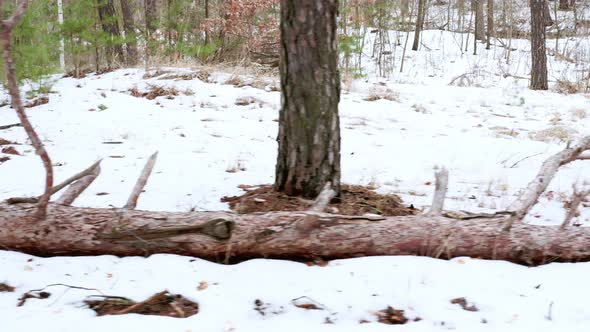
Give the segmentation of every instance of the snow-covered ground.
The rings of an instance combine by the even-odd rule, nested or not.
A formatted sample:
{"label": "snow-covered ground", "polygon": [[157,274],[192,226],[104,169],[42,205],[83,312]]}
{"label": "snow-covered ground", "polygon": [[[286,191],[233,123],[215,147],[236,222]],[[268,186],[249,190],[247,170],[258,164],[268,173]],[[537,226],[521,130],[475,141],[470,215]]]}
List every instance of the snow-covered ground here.
{"label": "snow-covered ground", "polygon": [[[415,257],[375,257],[333,261],[323,267],[283,261],[255,260],[229,266],[173,255],[156,255],[148,258],[84,257],[41,258],[0,250],[0,281],[16,287],[15,293],[0,293],[0,317],[3,331],[75,331],[84,330],[197,331],[322,330],[347,331],[396,329],[406,331],[587,331],[590,327],[589,290],[583,278],[590,272],[590,264],[551,264],[533,269],[506,263],[463,258],[446,261]],[[343,182],[374,186],[378,192],[399,194],[406,203],[422,208],[431,203],[433,172],[443,166],[450,170],[449,199],[445,207],[452,210],[491,211],[504,209],[535,174],[543,160],[590,131],[589,95],[529,91],[523,78],[503,77],[496,61],[456,53],[441,56],[441,47],[409,55],[407,71],[402,78],[357,80],[344,87],[341,108]],[[53,160],[58,182],[102,158],[102,174],[74,204],[99,207],[122,206],[147,158],[155,151],[160,151],[157,163],[137,209],[178,211],[228,209],[221,196],[241,194],[240,184],[272,183],[276,153],[276,133],[280,93],[273,90],[275,78],[239,76],[242,82],[256,81],[256,87],[224,84],[238,79],[229,73],[214,72],[208,81],[144,78],[142,69],[127,69],[81,79],[56,79],[47,104],[27,109]],[[201,313],[185,319],[133,315],[98,317],[82,303],[86,296],[100,294],[117,295],[142,300],[164,288],[199,302]],[[20,127],[0,131],[0,137],[21,143],[13,146],[23,156],[0,154],[12,158],[0,165],[0,199],[41,193],[44,170]],[[587,186],[590,162],[575,162],[562,168],[541,200],[527,218],[528,223],[559,224],[564,216],[563,204],[575,184]],[[485,76],[477,75],[479,87],[448,86],[450,79],[463,73],[454,64],[458,61],[481,64]],[[422,320],[395,327],[378,323],[360,324],[363,320],[376,322],[374,313],[389,306],[406,311],[408,317]],[[46,290],[52,294],[47,300],[30,299],[23,307],[15,307],[21,293],[56,283],[96,289],[91,291],[54,286]],[[151,85],[177,89],[178,97],[149,99],[133,97],[128,90],[147,91]],[[307,310],[295,307],[290,300],[304,296],[318,303],[325,310]],[[0,125],[19,122],[12,110],[7,106],[0,108]],[[463,296],[480,311],[468,312],[449,300]],[[576,223],[589,224],[590,209],[584,208]],[[435,43],[440,31],[426,32],[424,41]],[[263,302],[265,315],[254,309],[257,298]],[[440,36],[440,46],[454,36]],[[567,66],[567,61],[555,60],[555,66]],[[207,289],[197,289],[205,281]]]}

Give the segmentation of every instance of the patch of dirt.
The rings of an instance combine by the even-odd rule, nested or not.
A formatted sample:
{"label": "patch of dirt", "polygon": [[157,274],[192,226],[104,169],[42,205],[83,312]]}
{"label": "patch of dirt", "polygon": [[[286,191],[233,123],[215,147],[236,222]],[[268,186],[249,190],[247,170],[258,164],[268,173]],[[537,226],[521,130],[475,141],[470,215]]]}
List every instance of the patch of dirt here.
{"label": "patch of dirt", "polygon": [[[381,195],[363,186],[349,185],[342,185],[341,190],[341,196],[339,200],[335,200],[327,207],[327,212],[345,215],[352,215],[375,214],[386,216],[395,216],[414,215],[419,211],[414,208],[404,206],[399,196],[392,194]],[[258,212],[281,211],[304,211],[309,209],[314,201],[290,196],[283,193],[275,192],[272,185],[254,186],[241,185],[240,188],[246,190],[246,193],[240,196],[224,197],[220,201],[229,203],[231,209],[239,213],[244,214]]]}
{"label": "patch of dirt", "polygon": [[0,157],[0,164],[1,164],[11,159],[9,158],[11,157],[5,156],[4,157]]}
{"label": "patch of dirt", "polygon": [[16,288],[5,283],[0,283],[0,292],[14,292],[15,289]]}
{"label": "patch of dirt", "polygon": [[198,303],[192,301],[187,299],[181,295],[177,294],[172,294],[166,291],[156,293],[156,294],[145,300],[137,303],[129,299],[122,297],[105,297],[101,300],[88,300],[84,301],[88,307],[96,312],[98,316],[109,315],[118,315],[132,313],[147,315],[154,315],[180,318],[184,318],[192,316],[198,313],[199,309]]}
{"label": "patch of dirt", "polygon": [[463,297],[459,297],[459,298],[452,299],[450,302],[453,304],[457,304],[461,306],[463,310],[475,312],[479,310],[474,304],[469,305],[467,300]]}
{"label": "patch of dirt", "polygon": [[149,99],[147,100],[152,100],[158,97],[164,96],[170,99],[174,99],[175,96],[178,96],[179,92],[176,88],[169,88],[161,86],[153,85],[149,85],[148,91],[139,91],[136,86],[128,90],[132,96],[137,97],[141,97]]}
{"label": "patch of dirt", "polygon": [[26,108],[30,108],[46,104],[49,102],[49,98],[44,96],[35,99],[29,102],[25,103],[24,107]]}
{"label": "patch of dirt", "polygon": [[408,318],[404,317],[404,310],[397,310],[390,306],[387,307],[387,308],[379,311],[374,314],[377,316],[378,322],[391,325],[399,325],[404,324],[408,322]]}

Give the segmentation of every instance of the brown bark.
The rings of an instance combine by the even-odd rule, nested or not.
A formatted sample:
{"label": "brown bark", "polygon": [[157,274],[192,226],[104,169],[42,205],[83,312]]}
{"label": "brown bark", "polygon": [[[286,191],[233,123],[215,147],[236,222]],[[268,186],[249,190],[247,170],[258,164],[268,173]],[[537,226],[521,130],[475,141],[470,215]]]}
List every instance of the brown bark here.
{"label": "brown bark", "polygon": [[478,40],[482,41],[485,39],[484,24],[484,0],[473,0],[472,5],[473,3],[473,9],[475,12],[475,31],[474,35],[476,40]]}
{"label": "brown bark", "polygon": [[417,51],[419,47],[420,41],[420,35],[422,31],[424,23],[425,16],[426,10],[426,0],[419,0],[418,5],[418,10],[417,14],[415,30],[413,43],[412,50]]}
{"label": "brown bark", "polygon": [[571,10],[575,1],[576,0],[559,0],[559,10]]}
{"label": "brown bark", "polygon": [[145,23],[148,39],[151,39],[152,35],[157,29],[158,24],[157,9],[156,11],[157,0],[144,0],[145,12]]}
{"label": "brown bark", "polygon": [[446,258],[465,256],[487,259],[499,259],[531,265],[555,261],[577,262],[590,260],[590,228],[585,228],[515,224],[510,232],[501,231],[504,219],[482,219],[458,220],[442,217],[420,216],[388,217],[356,217],[307,212],[274,212],[263,214],[244,215],[222,212],[169,213],[119,209],[102,209],[82,208],[50,204],[46,223],[42,226],[31,222],[31,211],[35,205],[25,204],[8,205],[0,202],[0,243],[3,249],[19,251],[42,256],[63,255],[90,255],[109,254],[122,256],[167,253],[187,255],[214,260],[242,260],[257,257],[304,259],[322,258],[327,259],[382,255],[410,255]]}
{"label": "brown bark", "polygon": [[340,98],[340,78],[338,68],[337,25],[336,20],[338,5],[338,0],[316,1],[312,0],[281,0],[281,61],[280,66],[282,102],[279,118],[279,131],[277,140],[279,147],[276,169],[275,189],[288,194],[314,198],[319,194],[327,182],[331,183],[332,188],[338,195],[340,191],[340,136],[338,106]]}
{"label": "brown bark", "polygon": [[107,46],[107,64],[110,69],[113,65],[113,61],[121,61],[124,59],[124,55],[122,46],[117,39],[121,36],[118,24],[113,0],[98,0],[98,12],[103,31],[109,35],[111,40]]}
{"label": "brown bark", "polygon": [[488,51],[491,47],[491,38],[493,37],[494,31],[494,0],[487,0],[487,31],[486,48]]}
{"label": "brown bark", "polygon": [[532,60],[531,71],[531,81],[530,88],[534,90],[548,90],[546,46],[545,42],[546,38],[545,23],[546,19],[545,14],[545,0],[531,0],[531,4],[530,8],[531,12],[531,56]]}
{"label": "brown bark", "polygon": [[127,56],[126,60],[128,65],[135,66],[138,62],[138,55],[136,34],[135,29],[135,25],[133,15],[134,9],[134,5],[132,0],[121,0],[121,7],[123,19],[123,27],[125,32],[126,40],[126,52]]}

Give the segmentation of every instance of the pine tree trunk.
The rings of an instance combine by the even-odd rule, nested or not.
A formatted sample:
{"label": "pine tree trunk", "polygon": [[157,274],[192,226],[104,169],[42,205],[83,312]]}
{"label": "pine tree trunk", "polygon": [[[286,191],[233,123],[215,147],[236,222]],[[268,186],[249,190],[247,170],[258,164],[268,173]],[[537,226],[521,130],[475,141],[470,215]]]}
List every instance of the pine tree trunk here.
{"label": "pine tree trunk", "polygon": [[124,59],[124,55],[122,45],[115,39],[121,36],[118,24],[113,0],[99,0],[98,5],[98,11],[101,24],[104,32],[111,36],[110,45],[107,46],[107,63],[109,68],[113,66],[113,61],[121,61]]}
{"label": "pine tree trunk", "polygon": [[127,64],[133,66],[137,64],[138,60],[138,54],[134,20],[133,15],[134,9],[134,5],[132,0],[121,0],[121,6],[123,18],[123,25],[127,41],[126,43],[127,59]]}
{"label": "pine tree trunk", "polygon": [[108,208],[99,209],[72,207],[53,203],[49,205],[46,221],[41,224],[32,220],[33,204],[8,205],[0,201],[0,243],[3,250],[13,250],[41,256],[71,255],[90,255],[145,256],[158,253],[180,254],[218,261],[239,261],[259,257],[307,260],[344,258],[385,255],[408,255],[447,258],[467,256],[483,259],[506,260],[521,264],[534,265],[557,261],[566,262],[590,261],[590,228],[549,226],[518,223],[508,233],[502,230],[504,219],[481,219],[459,220],[425,215],[390,217],[343,216],[301,212],[275,212],[242,215],[229,212],[194,212],[184,213],[140,211]]}
{"label": "pine tree trunk", "polygon": [[545,35],[545,24],[546,20],[545,15],[545,0],[531,0],[531,55],[532,59],[531,72],[531,81],[530,88],[534,90],[548,90],[547,65]]}
{"label": "pine tree trunk", "polygon": [[418,5],[418,9],[415,28],[414,39],[413,43],[412,50],[417,51],[419,47],[420,41],[420,35],[422,31],[424,23],[426,8],[426,0],[419,0]]}
{"label": "pine tree trunk", "polygon": [[340,189],[340,136],[338,106],[340,98],[340,78],[338,68],[337,25],[338,0],[317,1],[313,0],[281,0],[281,57],[280,70],[282,93],[282,105],[279,118],[279,132],[277,140],[279,147],[276,169],[275,190],[292,195],[314,198],[319,194],[326,183],[330,182],[333,189],[338,193]]}

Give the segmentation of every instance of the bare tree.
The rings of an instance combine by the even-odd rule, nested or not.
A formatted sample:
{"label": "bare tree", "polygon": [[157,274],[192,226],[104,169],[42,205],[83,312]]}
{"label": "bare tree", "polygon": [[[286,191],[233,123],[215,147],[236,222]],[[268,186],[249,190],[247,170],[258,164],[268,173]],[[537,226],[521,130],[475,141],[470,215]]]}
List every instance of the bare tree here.
{"label": "bare tree", "polygon": [[340,190],[340,134],[338,108],[340,97],[340,77],[338,69],[337,24],[338,0],[317,1],[313,0],[281,0],[281,61],[280,68],[282,99],[282,106],[280,111],[278,141],[279,148],[276,169],[275,190],[289,194],[315,198],[320,192],[329,181],[338,195]]}
{"label": "bare tree", "polygon": [[531,81],[530,88],[534,90],[548,90],[546,46],[546,37],[545,24],[546,20],[545,16],[546,0],[530,0],[531,4],[530,8],[531,14],[531,56],[532,60],[531,71]]}
{"label": "bare tree", "polygon": [[417,51],[419,47],[420,41],[420,35],[422,31],[424,23],[425,16],[426,10],[426,0],[419,0],[418,5],[418,9],[415,28],[414,35],[414,39],[413,43],[412,50]]}
{"label": "bare tree", "polygon": [[494,0],[488,0],[487,3],[487,30],[486,49],[490,50],[491,45],[491,38],[493,37],[494,31]]}
{"label": "bare tree", "polygon": [[476,40],[480,40],[481,41],[485,40],[484,17],[484,0],[472,0],[472,8],[475,13],[475,31],[474,35]]}

